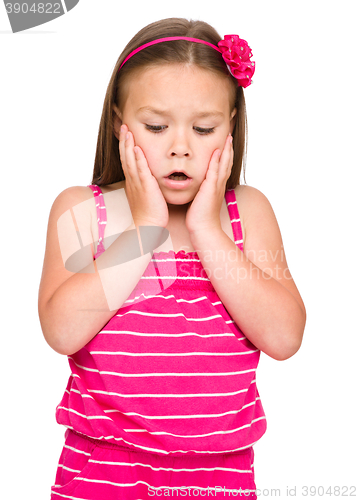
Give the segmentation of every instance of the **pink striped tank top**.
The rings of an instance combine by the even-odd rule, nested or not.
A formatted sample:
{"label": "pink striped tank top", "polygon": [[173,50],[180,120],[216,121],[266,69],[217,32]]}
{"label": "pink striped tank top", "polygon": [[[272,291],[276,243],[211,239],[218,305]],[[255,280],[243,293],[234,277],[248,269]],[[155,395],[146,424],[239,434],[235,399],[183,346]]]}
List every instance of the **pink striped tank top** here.
{"label": "pink striped tank top", "polygon": [[[122,306],[96,336],[80,350],[68,357],[71,373],[64,395],[56,410],[56,419],[58,423],[87,436],[133,449],[165,455],[229,453],[251,447],[266,432],[266,420],[256,384],[256,373],[260,352],[245,336],[232,319],[216,292],[196,252],[181,252],[155,252],[137,286]],[[243,251],[242,232],[234,189],[226,191],[225,196],[236,245]],[[96,257],[104,251],[103,242],[106,214],[102,192],[98,186],[88,186],[93,190],[97,207],[99,230],[99,242]],[[153,289],[153,282],[161,284],[160,288]]]}

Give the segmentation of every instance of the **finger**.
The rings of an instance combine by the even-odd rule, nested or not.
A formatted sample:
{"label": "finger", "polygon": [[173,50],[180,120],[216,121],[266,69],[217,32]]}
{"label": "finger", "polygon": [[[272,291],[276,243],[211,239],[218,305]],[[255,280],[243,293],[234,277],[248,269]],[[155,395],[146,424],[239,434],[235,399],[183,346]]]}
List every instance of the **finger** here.
{"label": "finger", "polygon": [[220,180],[227,179],[230,175],[232,167],[233,161],[233,148],[232,143],[233,139],[230,133],[226,140],[224,148],[222,154],[220,158],[219,167],[219,172]]}
{"label": "finger", "polygon": [[125,125],[123,123],[120,129],[119,142],[119,148],[120,158],[122,166],[125,175],[126,177],[127,172],[126,159],[124,143],[125,145],[125,138],[128,131],[128,127]]}
{"label": "finger", "polygon": [[234,155],[233,142],[233,138],[230,134],[229,139],[229,150],[230,152],[228,166],[227,175],[228,173],[227,178],[229,178],[232,170]]}
{"label": "finger", "polygon": [[135,157],[137,167],[138,175],[149,175],[151,176],[152,174],[150,170],[145,156],[143,151],[139,146],[135,146],[133,149]]}
{"label": "finger", "polygon": [[226,166],[228,165],[230,159],[232,148],[232,138],[231,134],[229,134],[226,139],[222,154],[220,160],[220,162]]}
{"label": "finger", "polygon": [[220,149],[216,149],[213,153],[209,163],[209,167],[207,173],[207,177],[211,178],[212,177],[216,179],[219,173],[219,169],[221,152]]}
{"label": "finger", "polygon": [[135,144],[134,143],[134,139],[133,135],[129,130],[126,134],[124,143],[124,147],[127,166],[129,169],[134,167],[136,163],[135,159],[134,148]]}
{"label": "finger", "polygon": [[138,177],[137,164],[134,151],[135,144],[133,135],[127,128],[127,132],[125,134],[124,142],[122,147],[124,151],[126,169],[128,174],[134,182],[139,181]]}

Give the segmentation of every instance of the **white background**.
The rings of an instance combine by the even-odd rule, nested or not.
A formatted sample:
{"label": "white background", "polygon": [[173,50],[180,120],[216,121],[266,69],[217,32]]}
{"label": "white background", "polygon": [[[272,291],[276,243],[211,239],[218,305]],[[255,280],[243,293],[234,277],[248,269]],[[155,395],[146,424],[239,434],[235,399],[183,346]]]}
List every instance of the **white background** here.
{"label": "white background", "polygon": [[255,447],[256,485],[267,498],[270,488],[280,489],[280,498],[286,498],[286,488],[296,488],[296,498],[304,498],[303,486],[357,486],[357,303],[357,254],[355,186],[357,179],[357,33],[354,1],[256,1],[229,0],[225,2],[157,0],[140,4],[115,0],[83,0],[68,14],[29,31],[13,34],[1,1],[0,10],[0,118],[2,291],[1,338],[2,358],[1,419],[2,491],[7,499],[49,499],[66,430],[55,422],[55,408],[61,399],[70,373],[67,358],[54,352],[43,339],[37,312],[37,296],[42,267],[49,210],[56,196],[68,186],[90,184],[102,106],[109,79],[120,52],[135,33],[150,22],[167,17],[183,17],[203,20],[213,25],[221,35],[235,33],[247,40],[253,51],[256,68],[253,85],[246,90],[249,133],[246,182],[262,191],[270,199],[281,229],[290,270],[305,302],[308,318],[302,347],[294,357],[281,363],[262,354],[258,374],[258,385],[268,421],[268,431]]}

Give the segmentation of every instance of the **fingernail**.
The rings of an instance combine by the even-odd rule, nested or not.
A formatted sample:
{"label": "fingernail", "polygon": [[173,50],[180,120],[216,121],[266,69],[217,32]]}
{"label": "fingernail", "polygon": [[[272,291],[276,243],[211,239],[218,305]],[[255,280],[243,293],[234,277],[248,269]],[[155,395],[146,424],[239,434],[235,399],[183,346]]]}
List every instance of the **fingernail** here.
{"label": "fingernail", "polygon": [[129,138],[129,133],[127,133],[125,137],[125,140],[128,140]]}

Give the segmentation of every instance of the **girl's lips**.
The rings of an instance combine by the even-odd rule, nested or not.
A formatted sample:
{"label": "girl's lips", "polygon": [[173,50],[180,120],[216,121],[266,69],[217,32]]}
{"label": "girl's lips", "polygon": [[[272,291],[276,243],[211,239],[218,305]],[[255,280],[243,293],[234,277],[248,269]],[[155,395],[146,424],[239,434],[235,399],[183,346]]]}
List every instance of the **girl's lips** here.
{"label": "girl's lips", "polygon": [[187,173],[184,171],[177,170],[173,170],[169,173],[167,177],[168,177],[174,174],[175,175],[184,175],[188,177],[189,177]]}
{"label": "girl's lips", "polygon": [[175,180],[168,178],[170,177],[165,177],[163,180],[166,187],[173,189],[186,189],[191,184],[192,180],[192,178],[188,177],[184,180]]}

